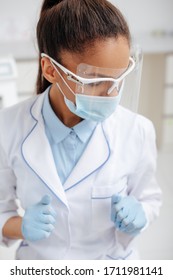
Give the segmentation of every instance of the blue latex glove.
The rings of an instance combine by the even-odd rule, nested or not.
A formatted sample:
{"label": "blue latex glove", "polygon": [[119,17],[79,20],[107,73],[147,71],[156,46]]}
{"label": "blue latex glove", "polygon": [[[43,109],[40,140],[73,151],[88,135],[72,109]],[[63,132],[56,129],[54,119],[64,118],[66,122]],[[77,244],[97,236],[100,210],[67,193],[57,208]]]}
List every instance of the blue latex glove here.
{"label": "blue latex glove", "polygon": [[41,200],[40,202],[26,209],[25,214],[22,220],[22,233],[25,240],[31,241],[35,241],[43,239],[49,237],[54,228],[56,214],[54,210],[51,205],[51,197],[47,195],[45,195]]}
{"label": "blue latex glove", "polygon": [[132,196],[129,196],[123,197],[119,195],[113,195],[112,198],[111,220],[113,221],[116,227],[117,228],[121,231],[127,233],[135,235],[139,233],[141,229],[145,226],[147,221],[146,218],[143,208],[140,202],[136,200],[136,198]]}

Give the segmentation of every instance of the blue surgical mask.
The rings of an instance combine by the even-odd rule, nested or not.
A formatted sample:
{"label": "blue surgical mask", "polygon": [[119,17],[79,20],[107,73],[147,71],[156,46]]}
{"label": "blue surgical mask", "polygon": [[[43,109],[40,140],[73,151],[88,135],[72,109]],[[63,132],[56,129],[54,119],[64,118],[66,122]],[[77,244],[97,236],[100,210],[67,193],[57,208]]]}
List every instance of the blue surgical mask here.
{"label": "blue surgical mask", "polygon": [[120,101],[121,96],[119,91],[119,95],[114,97],[107,97],[93,96],[89,96],[81,94],[77,94],[75,95],[76,105],[71,101],[65,97],[64,98],[66,104],[70,111],[80,117],[84,119],[89,119],[97,122],[101,122],[103,121],[111,115],[116,109],[116,108]]}
{"label": "blue surgical mask", "polygon": [[75,105],[73,102],[66,98],[65,94],[62,91],[59,85],[57,83],[57,85],[64,97],[64,100],[66,105],[71,112],[80,117],[84,119],[91,120],[98,122],[102,122],[103,121],[111,115],[116,109],[119,104],[122,95],[123,89],[123,83],[121,86],[118,96],[111,97],[107,96],[103,97],[104,96],[92,96],[80,94],[74,94],[75,96]]}
{"label": "blue surgical mask", "polygon": [[65,95],[58,83],[57,82],[57,86],[64,97],[64,100],[66,105],[71,112],[80,117],[84,119],[91,120],[98,122],[101,122],[108,118],[111,114],[113,114],[120,102],[120,100],[122,95],[124,84],[124,80],[122,83],[117,96],[97,96],[81,94],[74,93],[58,70],[56,68],[56,70],[59,74],[64,82],[71,92],[75,97],[75,104],[65,96]]}

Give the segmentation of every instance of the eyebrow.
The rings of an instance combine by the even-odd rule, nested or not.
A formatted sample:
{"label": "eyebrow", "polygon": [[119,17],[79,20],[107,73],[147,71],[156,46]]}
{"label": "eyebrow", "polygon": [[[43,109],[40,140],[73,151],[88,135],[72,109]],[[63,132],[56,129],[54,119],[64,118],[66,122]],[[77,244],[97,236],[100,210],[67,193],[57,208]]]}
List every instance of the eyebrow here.
{"label": "eyebrow", "polygon": [[[97,74],[97,77],[102,78],[113,78],[114,80],[114,77],[101,74]],[[92,76],[92,77],[96,75],[96,73],[90,73],[86,75],[91,76]]]}
{"label": "eyebrow", "polygon": [[[111,78],[116,79],[120,77],[127,69],[128,67],[124,69],[126,70],[122,69],[125,71],[121,71],[123,72],[119,74],[116,78],[112,76],[109,76],[101,74],[97,74],[97,77],[102,78]],[[91,76],[92,76],[92,77],[96,75],[96,73],[89,73],[86,75]]]}

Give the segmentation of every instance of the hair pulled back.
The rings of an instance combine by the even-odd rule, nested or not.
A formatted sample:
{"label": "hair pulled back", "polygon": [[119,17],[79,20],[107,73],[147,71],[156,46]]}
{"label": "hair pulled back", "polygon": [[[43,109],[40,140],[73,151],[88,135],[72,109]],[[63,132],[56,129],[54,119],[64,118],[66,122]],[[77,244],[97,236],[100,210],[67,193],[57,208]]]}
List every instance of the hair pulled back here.
{"label": "hair pulled back", "polygon": [[[42,6],[40,16],[37,27],[37,41],[40,55],[42,51],[61,63],[61,51],[64,50],[76,53],[80,53],[84,52],[86,48],[93,44],[97,40],[104,40],[107,38],[115,37],[116,38],[120,35],[124,36],[130,44],[130,34],[128,26],[123,16],[119,10],[109,2],[105,0],[60,0],[62,1],[54,0],[45,0]],[[42,75],[41,66],[39,62],[39,70],[37,80],[37,94],[42,93],[50,84]],[[41,56],[38,57],[41,61]]]}

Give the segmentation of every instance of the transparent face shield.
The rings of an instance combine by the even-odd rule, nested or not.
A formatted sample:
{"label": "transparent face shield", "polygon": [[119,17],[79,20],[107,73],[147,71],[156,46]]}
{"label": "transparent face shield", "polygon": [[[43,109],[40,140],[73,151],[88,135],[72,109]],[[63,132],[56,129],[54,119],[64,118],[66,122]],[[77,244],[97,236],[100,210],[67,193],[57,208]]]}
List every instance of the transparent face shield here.
{"label": "transparent face shield", "polygon": [[117,96],[119,93],[120,87],[121,89],[122,82],[127,75],[134,69],[135,65],[134,59],[130,57],[129,60],[129,64],[127,68],[119,69],[103,68],[90,65],[86,64],[80,64],[78,65],[76,75],[78,76],[78,80],[76,80],[76,77],[71,75],[68,76],[67,79],[76,83],[76,88],[75,90],[76,94],[82,94],[91,96],[106,97],[104,96],[110,97]]}
{"label": "transparent face shield", "polygon": [[[103,114],[106,116],[110,115],[109,112],[113,112],[119,103],[121,101],[121,105],[131,110],[136,112],[138,103],[139,91],[141,72],[141,65],[142,59],[141,52],[139,52],[139,49],[133,48],[131,54],[129,58],[129,63],[127,68],[122,69],[102,68],[82,63],[77,66],[76,74],[72,72],[46,54],[42,53],[41,57],[46,57],[50,59],[51,62],[61,77],[66,86],[66,90],[70,91],[75,97],[75,103],[71,104],[70,103],[71,111],[81,116],[86,115],[86,110],[88,115],[96,115]],[[58,84],[58,87],[68,103],[69,105],[69,100],[67,100],[65,91]],[[73,91],[68,82],[68,81],[73,82]],[[62,71],[66,76],[65,78],[61,75]],[[61,74],[59,70],[62,70]],[[74,107],[72,110],[72,104]]]}
{"label": "transparent face shield", "polygon": [[132,72],[128,73],[130,74],[126,76],[124,82],[123,93],[121,98],[120,105],[136,113],[138,110],[139,98],[140,94],[141,78],[142,74],[143,58],[143,54],[141,49],[139,45],[133,45],[131,49],[131,55],[133,58],[135,62],[135,66]]}

